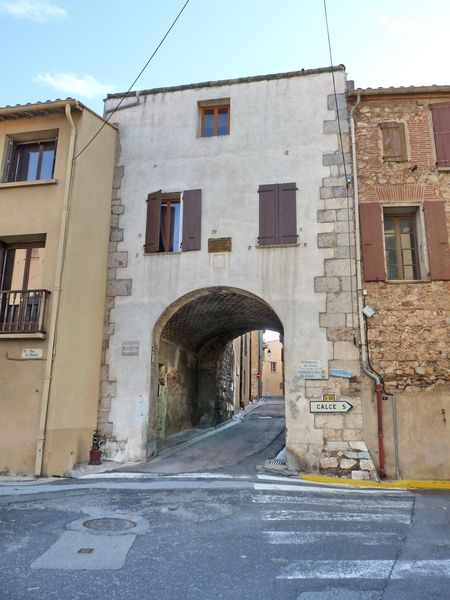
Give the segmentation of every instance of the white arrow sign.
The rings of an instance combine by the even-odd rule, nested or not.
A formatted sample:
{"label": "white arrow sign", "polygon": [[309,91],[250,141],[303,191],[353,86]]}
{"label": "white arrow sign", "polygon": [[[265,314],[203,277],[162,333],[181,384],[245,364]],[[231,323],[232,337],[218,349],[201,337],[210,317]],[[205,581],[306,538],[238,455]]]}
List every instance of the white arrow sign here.
{"label": "white arrow sign", "polygon": [[354,407],[347,401],[337,400],[331,401],[319,400],[310,401],[310,413],[345,413],[349,411]]}

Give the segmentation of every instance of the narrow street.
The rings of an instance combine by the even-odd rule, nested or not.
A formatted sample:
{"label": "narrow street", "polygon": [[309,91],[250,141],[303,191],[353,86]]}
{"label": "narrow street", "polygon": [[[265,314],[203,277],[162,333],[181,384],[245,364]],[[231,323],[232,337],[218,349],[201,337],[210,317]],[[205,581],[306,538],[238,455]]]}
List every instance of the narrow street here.
{"label": "narrow street", "polygon": [[110,473],[84,479],[0,484],[1,597],[8,599],[102,599],[201,600],[359,600],[448,598],[450,575],[450,493],[380,490],[306,484],[295,478],[282,477],[255,469],[277,453],[283,444],[283,421],[280,405],[269,400],[246,414],[238,423],[186,446],[181,446],[151,462]]}

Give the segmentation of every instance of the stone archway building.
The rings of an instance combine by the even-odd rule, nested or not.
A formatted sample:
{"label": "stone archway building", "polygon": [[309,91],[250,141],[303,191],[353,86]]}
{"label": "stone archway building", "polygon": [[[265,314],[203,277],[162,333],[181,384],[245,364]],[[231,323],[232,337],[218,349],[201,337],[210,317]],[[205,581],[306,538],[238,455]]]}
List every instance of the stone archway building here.
{"label": "stone archway building", "polygon": [[[361,442],[362,418],[359,390],[358,343],[354,275],[354,228],[351,191],[344,175],[351,173],[346,105],[346,77],[344,67],[326,68],[142,91],[126,98],[112,119],[120,128],[120,151],[114,184],[102,388],[99,415],[100,428],[107,438],[106,455],[117,460],[142,460],[155,451],[157,406],[154,397],[164,363],[158,359],[162,351],[183,367],[177,382],[180,401],[172,416],[181,419],[190,378],[189,369],[195,364],[201,380],[200,391],[208,389],[208,355],[218,355],[232,338],[252,329],[269,328],[284,332],[287,444],[289,465],[318,470],[320,460],[337,461],[333,453],[347,451],[354,442]],[[340,398],[350,399],[354,409],[346,414],[312,414],[309,401],[321,398],[321,393],[334,393]],[[124,94],[111,94],[106,101],[106,114],[111,113]],[[349,377],[331,377],[331,369],[345,370]],[[340,147],[337,109],[342,130],[343,154]],[[334,95],[332,73],[338,90]]]}

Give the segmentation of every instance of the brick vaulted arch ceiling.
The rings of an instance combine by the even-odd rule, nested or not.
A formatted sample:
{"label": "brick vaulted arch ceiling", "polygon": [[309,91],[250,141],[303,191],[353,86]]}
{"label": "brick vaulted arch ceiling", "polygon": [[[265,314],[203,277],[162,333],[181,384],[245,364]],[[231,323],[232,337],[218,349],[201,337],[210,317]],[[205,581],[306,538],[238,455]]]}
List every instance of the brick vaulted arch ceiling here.
{"label": "brick vaulted arch ceiling", "polygon": [[223,342],[227,342],[249,331],[267,329],[273,330],[282,333],[283,329],[282,323],[272,308],[261,299],[247,292],[233,288],[219,287],[214,287],[201,291],[200,295],[185,303],[169,318],[161,332],[161,338],[180,345],[192,351],[196,352],[208,341],[215,338],[221,338]]}

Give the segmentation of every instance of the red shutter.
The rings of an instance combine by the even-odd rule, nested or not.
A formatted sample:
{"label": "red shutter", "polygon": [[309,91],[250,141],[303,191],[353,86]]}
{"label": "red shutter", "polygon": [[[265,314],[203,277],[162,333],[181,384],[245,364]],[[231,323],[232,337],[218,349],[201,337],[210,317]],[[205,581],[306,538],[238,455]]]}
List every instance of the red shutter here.
{"label": "red shutter", "polygon": [[147,200],[146,232],[144,250],[145,253],[159,252],[160,232],[161,206],[161,189],[159,191],[149,194]]}
{"label": "red shutter", "polygon": [[296,206],[296,192],[297,188],[295,183],[290,183],[286,184],[278,184],[278,244],[296,244],[298,239],[297,231]]}
{"label": "red shutter", "polygon": [[193,190],[187,190],[183,192],[183,218],[182,247],[182,251],[189,251],[200,250],[201,246],[201,189],[197,189]]}
{"label": "red shutter", "polygon": [[265,245],[274,245],[278,243],[277,230],[278,232],[278,214],[277,185],[259,185],[259,231],[258,244],[262,246]]}
{"label": "red shutter", "polygon": [[425,223],[427,242],[430,273],[431,280],[450,280],[450,257],[448,233],[445,210],[445,201],[425,201],[424,206]]}
{"label": "red shutter", "polygon": [[435,140],[437,167],[450,167],[450,103],[440,103],[438,104],[432,104],[431,107]]}
{"label": "red shutter", "polygon": [[385,279],[385,265],[383,245],[383,233],[381,216],[382,206],[378,203],[364,203],[359,206],[360,215],[361,246],[362,250],[364,281],[379,281]]}
{"label": "red shutter", "polygon": [[383,150],[383,160],[388,161],[407,161],[405,127],[403,123],[388,122],[390,123],[380,123],[380,127],[382,132]]}

